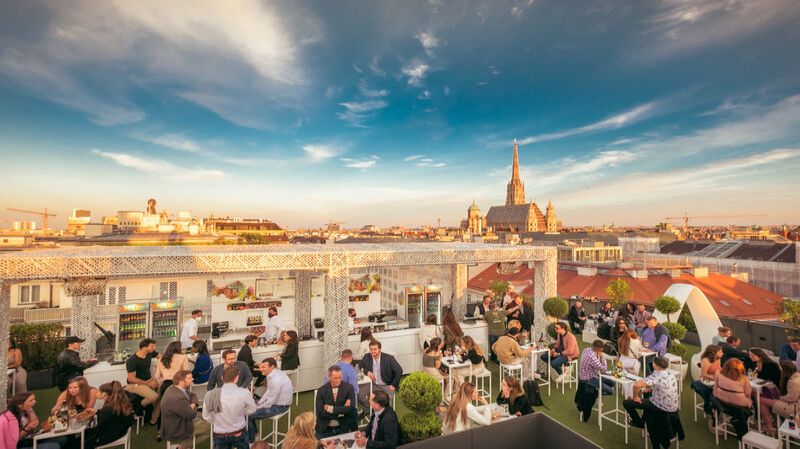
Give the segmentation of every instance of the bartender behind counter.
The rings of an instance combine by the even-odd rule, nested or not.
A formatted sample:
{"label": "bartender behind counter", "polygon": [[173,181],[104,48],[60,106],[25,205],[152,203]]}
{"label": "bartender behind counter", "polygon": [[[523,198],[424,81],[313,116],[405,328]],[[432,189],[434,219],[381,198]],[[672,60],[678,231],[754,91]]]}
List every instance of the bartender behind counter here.
{"label": "bartender behind counter", "polygon": [[264,335],[268,342],[280,342],[281,338],[285,331],[284,325],[282,321],[278,316],[278,312],[277,307],[273,306],[268,309],[268,318]]}
{"label": "bartender behind counter", "polygon": [[356,310],[353,308],[349,308],[348,311],[348,333],[352,335],[355,331],[355,326]]}

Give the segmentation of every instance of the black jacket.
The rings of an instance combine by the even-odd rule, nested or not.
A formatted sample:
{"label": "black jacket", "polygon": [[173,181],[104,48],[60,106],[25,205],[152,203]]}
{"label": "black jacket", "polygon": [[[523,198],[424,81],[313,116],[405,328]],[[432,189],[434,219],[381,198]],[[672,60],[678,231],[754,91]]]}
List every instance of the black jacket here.
{"label": "black jacket", "polygon": [[574,399],[577,409],[581,414],[583,422],[588,422],[591,416],[592,409],[598,397],[598,389],[587,382],[583,381],[579,381],[578,387],[577,387]]}
{"label": "black jacket", "polygon": [[747,351],[740,350],[728,343],[720,343],[723,353],[722,358],[720,362],[723,366],[730,358],[736,358],[740,360],[744,363],[746,369],[754,369],[755,365],[748,355]]}
{"label": "black jacket", "polygon": [[[239,370],[239,380],[236,385],[241,388],[250,388],[253,377],[249,369],[245,363],[240,361],[236,361],[234,366],[236,366]],[[224,383],[222,377],[225,366],[223,362],[213,368],[209,376],[209,379],[207,385],[207,390],[209,391],[217,387],[221,387]]]}
{"label": "black jacket", "polygon": [[[317,418],[316,427],[317,434],[322,434],[329,426],[330,421],[335,419],[339,422],[342,433],[353,431],[357,428],[358,416],[356,410],[356,401],[355,392],[353,386],[346,382],[342,382],[339,387],[337,396],[335,402],[333,398],[333,390],[329,382],[318,388],[316,402],[316,414]],[[333,405],[333,410],[331,413],[327,412],[324,407],[326,405]],[[349,405],[344,404],[349,400]]]}
{"label": "black jacket", "polygon": [[508,399],[507,399],[502,396],[502,392],[499,392],[496,400],[497,404],[508,404],[509,408],[509,414],[513,416],[518,412],[523,416],[532,413],[533,409],[525,394],[518,396],[513,403],[510,403]]}
{"label": "black jacket", "polygon": [[[380,372],[383,382],[387,385],[392,385],[396,390],[399,389],[399,385],[403,372],[402,368],[393,356],[385,353],[381,353],[380,360]],[[361,359],[360,365],[365,373],[373,372],[373,358],[369,353]]]}
{"label": "black jacket", "polygon": [[89,362],[85,363],[81,361],[78,353],[67,348],[57,356],[55,371],[55,382],[60,392],[66,390],[69,379],[78,376],[83,376],[84,371],[98,362]]}
{"label": "black jacket", "polygon": [[281,364],[280,369],[283,371],[295,370],[300,366],[299,351],[299,343],[295,341],[287,344],[283,351],[281,355]]}
{"label": "black jacket", "polygon": [[114,414],[110,407],[105,406],[97,412],[97,424],[95,427],[86,429],[86,439],[92,442],[85,445],[88,447],[94,447],[107,444],[117,440],[125,435],[134,422],[134,414],[122,415]]}
{"label": "black jacket", "polygon": [[255,362],[252,355],[252,350],[249,345],[244,345],[240,350],[237,356],[237,360],[246,363],[250,369],[252,375],[256,375],[261,373],[256,373],[256,369]]}
{"label": "black jacket", "polygon": [[387,406],[378,417],[377,431],[374,440],[372,437],[372,429],[373,423],[377,415],[373,412],[370,422],[364,430],[367,437],[366,449],[392,449],[397,448],[399,436],[399,427],[397,415],[391,406]]}

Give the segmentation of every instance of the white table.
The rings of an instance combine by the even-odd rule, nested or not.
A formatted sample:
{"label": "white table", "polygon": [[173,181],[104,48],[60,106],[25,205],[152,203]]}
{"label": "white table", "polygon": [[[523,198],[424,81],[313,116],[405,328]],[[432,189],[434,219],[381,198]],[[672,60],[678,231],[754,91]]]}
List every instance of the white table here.
{"label": "white table", "polygon": [[[546,347],[538,348],[534,346],[530,353],[531,361],[531,377],[541,386],[547,385],[548,389],[548,396],[551,396],[551,381],[550,364],[551,360],[550,349]],[[547,356],[546,381],[544,377],[536,378],[535,374],[537,371],[537,364],[539,361],[539,354],[541,354],[546,352]]]}
{"label": "white table", "polygon": [[778,439],[785,442],[785,448],[788,449],[790,448],[790,439],[800,440],[800,430],[796,424],[794,429],[789,429],[789,421],[787,418],[781,425],[778,430]]}
{"label": "white table", "polygon": [[51,430],[47,432],[43,432],[33,436],[33,449],[36,449],[39,441],[53,438],[57,438],[65,436],[72,435],[80,434],[80,439],[81,443],[80,445],[81,449],[85,448],[84,447],[84,436],[88,423],[74,428],[70,424],[67,429],[63,431],[56,433],[51,429]]}
{"label": "white table", "polygon": [[[600,374],[598,390],[598,424],[601,432],[603,429],[603,420],[606,420],[613,424],[620,426],[625,430],[625,444],[628,444],[628,415],[626,410],[620,407],[619,399],[621,391],[624,391],[627,385],[633,385],[634,381],[624,376],[620,377],[616,377],[611,374]],[[603,379],[609,379],[614,382],[614,390],[613,394],[615,398],[615,405],[613,409],[603,412]]]}
{"label": "white table", "polygon": [[[355,436],[356,432],[351,432],[342,434],[335,436],[324,438],[320,441],[326,444],[326,442],[339,440],[340,442],[336,447],[339,449],[343,449],[348,447],[341,443],[342,441],[347,440],[355,440]],[[355,443],[350,448],[363,448],[366,446],[360,446]]]}
{"label": "white table", "polygon": [[647,375],[646,369],[647,363],[647,358],[650,357],[654,357],[658,354],[655,352],[647,349],[643,349],[640,354],[642,361],[641,366],[642,364],[641,370],[642,368],[642,377],[646,377]]}
{"label": "white table", "polygon": [[450,356],[448,357],[443,357],[441,360],[442,365],[448,367],[448,396],[447,403],[452,398],[453,380],[453,373],[455,369],[470,367],[470,378],[472,373],[472,364],[469,360],[461,362],[459,358],[455,356]]}
{"label": "white table", "polygon": [[754,391],[756,398],[756,408],[755,416],[757,420],[757,429],[760,434],[761,432],[761,422],[760,417],[761,413],[760,404],[761,403],[760,398],[761,394],[765,381],[758,379],[751,379],[750,384]]}

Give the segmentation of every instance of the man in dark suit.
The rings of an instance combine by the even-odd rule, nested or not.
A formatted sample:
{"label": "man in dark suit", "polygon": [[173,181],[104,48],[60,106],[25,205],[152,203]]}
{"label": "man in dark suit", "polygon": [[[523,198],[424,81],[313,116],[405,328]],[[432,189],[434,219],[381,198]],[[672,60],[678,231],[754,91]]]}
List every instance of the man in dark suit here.
{"label": "man in dark suit", "polygon": [[193,380],[191,371],[185,370],[179,370],[173,378],[173,385],[167,388],[161,400],[161,437],[174,444],[178,444],[180,449],[193,448],[193,435],[200,437],[207,437],[209,433],[209,425],[201,419],[196,419],[198,414],[197,409],[199,403],[196,395],[190,391]]}
{"label": "man in dark suit", "polygon": [[359,447],[364,447],[367,449],[395,449],[398,443],[399,428],[397,416],[395,412],[389,404],[389,397],[384,391],[378,390],[373,393],[370,403],[373,413],[369,423],[365,429],[357,435],[356,442]]}
{"label": "man in dark suit", "polygon": [[741,343],[741,338],[732,335],[726,338],[726,342],[720,344],[723,352],[723,356],[721,360],[721,365],[724,365],[730,358],[736,358],[742,361],[746,369],[755,369],[755,363],[751,360],[747,351],[738,348]]}
{"label": "man in dark suit", "polygon": [[[399,385],[403,372],[401,367],[394,357],[388,354],[382,353],[382,346],[380,342],[376,340],[372,340],[369,345],[370,355],[362,358],[360,365],[363,370],[372,381],[372,387],[373,391],[383,391],[392,399]],[[365,409],[369,407],[369,389],[359,389],[359,401]]]}
{"label": "man in dark suit", "polygon": [[356,400],[354,388],[351,384],[342,381],[342,369],[337,365],[333,365],[328,370],[329,382],[318,389],[316,400],[316,435],[318,439],[354,431],[357,427],[358,417],[356,409]]}

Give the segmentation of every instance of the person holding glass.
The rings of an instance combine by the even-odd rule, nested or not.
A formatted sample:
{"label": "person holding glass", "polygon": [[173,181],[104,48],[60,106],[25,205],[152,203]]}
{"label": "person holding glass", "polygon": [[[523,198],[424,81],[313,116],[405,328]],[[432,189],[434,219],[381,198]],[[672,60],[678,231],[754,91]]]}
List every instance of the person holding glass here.
{"label": "person holding glass", "polygon": [[533,409],[518,379],[513,376],[505,376],[501,383],[501,389],[496,399],[497,405],[502,405],[507,407],[509,415],[517,416],[521,416],[533,413]]}

